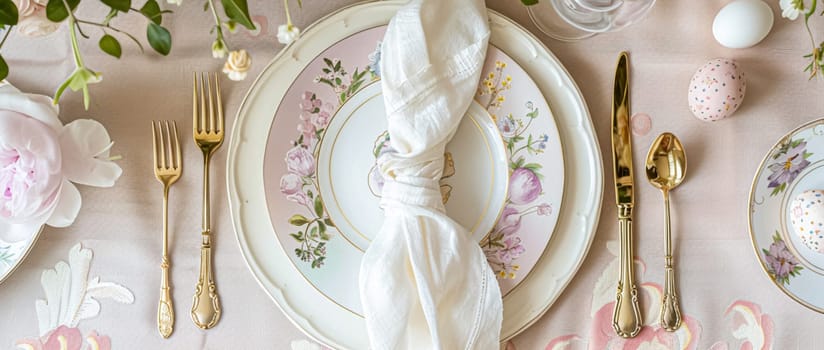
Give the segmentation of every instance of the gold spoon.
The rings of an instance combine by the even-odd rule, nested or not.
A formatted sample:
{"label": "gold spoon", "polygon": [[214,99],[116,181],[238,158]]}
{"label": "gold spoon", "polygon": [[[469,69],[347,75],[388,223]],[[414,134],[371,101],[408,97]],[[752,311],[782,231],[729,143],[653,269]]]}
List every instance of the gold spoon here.
{"label": "gold spoon", "polygon": [[651,184],[661,190],[663,194],[665,207],[666,233],[665,239],[666,243],[666,252],[665,280],[660,321],[661,327],[670,332],[675,331],[680,327],[681,317],[675,285],[675,275],[673,266],[670,219],[669,192],[680,184],[685,177],[687,162],[683,146],[677,137],[669,132],[665,132],[658,136],[652,145],[646,159],[646,175]]}

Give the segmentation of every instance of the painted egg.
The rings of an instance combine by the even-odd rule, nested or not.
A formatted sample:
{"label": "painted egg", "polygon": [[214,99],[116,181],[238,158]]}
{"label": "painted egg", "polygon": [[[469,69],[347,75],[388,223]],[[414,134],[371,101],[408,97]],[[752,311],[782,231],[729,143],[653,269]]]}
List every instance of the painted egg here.
{"label": "painted egg", "polygon": [[713,22],[712,31],[715,38],[721,45],[730,48],[747,48],[755,45],[764,39],[769,33],[773,25],[774,19],[772,9],[763,0],[735,0],[723,7],[716,16]]}
{"label": "painted egg", "polygon": [[824,190],[807,190],[798,195],[792,202],[789,208],[790,212],[791,224],[794,232],[808,248],[818,253],[824,253]]}
{"label": "painted egg", "polygon": [[731,59],[718,58],[708,62],[697,70],[690,81],[688,95],[688,102],[690,109],[696,118],[705,121],[717,121],[730,116],[738,109],[743,101],[746,90],[746,84],[745,75],[738,63]]}

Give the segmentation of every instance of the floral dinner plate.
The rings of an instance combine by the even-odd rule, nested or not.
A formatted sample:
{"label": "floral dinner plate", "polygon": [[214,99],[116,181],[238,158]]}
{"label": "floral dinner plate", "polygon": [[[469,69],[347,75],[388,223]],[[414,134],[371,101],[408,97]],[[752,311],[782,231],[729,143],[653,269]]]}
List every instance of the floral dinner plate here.
{"label": "floral dinner plate", "polygon": [[[384,129],[379,83],[380,53],[378,49],[386,25],[404,1],[383,1],[358,4],[341,9],[306,29],[298,40],[284,49],[258,77],[240,108],[230,137],[227,178],[232,220],[244,258],[256,279],[291,321],[312,338],[333,348],[368,348],[368,343],[357,291],[357,272],[362,254],[381,219],[378,204],[382,179],[374,170],[376,157],[393,149]],[[522,28],[497,13],[489,12],[492,31],[486,65],[475,100],[447,151],[441,189],[448,213],[470,229],[483,248],[505,294],[502,341],[515,336],[542,316],[574,275],[591,243],[600,208],[603,180],[601,160],[587,108],[575,84],[550,52]]]}
{"label": "floral dinner plate", "polygon": [[[803,222],[814,205],[824,206],[814,195],[807,201],[816,203],[793,202],[800,194],[809,190],[824,190],[824,118],[803,125],[784,136],[769,151],[759,167],[750,192],[749,207],[749,222],[751,239],[761,265],[770,278],[780,289],[794,300],[811,309],[824,313],[824,268],[824,254],[818,252],[817,243],[824,240],[824,230],[817,227],[823,225],[815,220]],[[796,225],[804,230],[802,235],[796,234],[793,225],[794,220],[804,224]]]}
{"label": "floral dinner plate", "polygon": [[22,262],[31,250],[43,229],[42,225],[35,234],[28,238],[18,242],[11,243],[0,240],[0,283],[6,280],[16,269]]}

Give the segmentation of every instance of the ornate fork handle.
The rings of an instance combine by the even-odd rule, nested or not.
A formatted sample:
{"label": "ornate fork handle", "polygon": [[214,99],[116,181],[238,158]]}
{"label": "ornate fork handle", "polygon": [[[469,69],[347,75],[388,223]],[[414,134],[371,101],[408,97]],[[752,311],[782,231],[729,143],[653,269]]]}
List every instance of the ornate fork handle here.
{"label": "ornate fork handle", "polygon": [[193,301],[193,306],[191,311],[191,315],[194,322],[199,328],[206,329],[213,327],[218,322],[221,313],[219,301],[219,296],[217,292],[215,283],[212,276],[210,232],[204,231],[202,235],[203,240],[201,249],[200,272]]}
{"label": "ornate fork handle", "polygon": [[170,262],[167,256],[162,256],[161,269],[162,273],[161,280],[161,289],[158,307],[158,316],[157,320],[159,333],[165,338],[167,338],[172,334],[174,323],[174,314],[170,292],[169,273]]}

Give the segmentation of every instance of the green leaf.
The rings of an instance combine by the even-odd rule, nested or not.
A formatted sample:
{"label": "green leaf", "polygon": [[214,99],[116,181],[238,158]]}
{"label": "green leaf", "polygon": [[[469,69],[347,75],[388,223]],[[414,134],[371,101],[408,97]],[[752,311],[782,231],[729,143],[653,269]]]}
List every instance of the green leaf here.
{"label": "green leaf", "polygon": [[[49,0],[46,7],[46,14],[48,19],[53,22],[60,22],[66,19],[69,15],[69,11],[73,11],[77,7],[81,0]],[[69,5],[70,9],[67,9],[63,1]]]}
{"label": "green leaf", "polygon": [[171,49],[172,41],[171,35],[167,29],[151,21],[147,27],[147,37],[149,42],[153,49],[164,56],[168,55]]}
{"label": "green leaf", "polygon": [[107,5],[113,9],[123,12],[128,12],[131,7],[131,0],[99,0],[106,5]]}
{"label": "green leaf", "polygon": [[306,224],[310,221],[308,219],[302,215],[298,214],[296,214],[289,218],[288,222],[292,225],[297,226],[301,226]]}
{"label": "green leaf", "polygon": [[99,45],[101,50],[108,54],[117,58],[120,58],[122,53],[122,49],[120,44],[117,39],[110,35],[107,34],[100,38]]}
{"label": "green leaf", "polygon": [[325,223],[325,225],[331,227],[335,227],[334,223],[333,222],[330,218],[327,218],[323,220],[323,223]]}
{"label": "green leaf", "polygon": [[0,0],[0,25],[12,26],[17,24],[19,16],[18,10],[15,4],[10,0]]}
{"label": "green leaf", "polygon": [[249,14],[247,2],[246,0],[221,0],[222,5],[224,9],[225,14],[232,20],[237,23],[242,25],[250,30],[255,30],[256,28],[252,22]]}
{"label": "green leaf", "polygon": [[149,0],[141,7],[140,11],[144,16],[156,24],[160,25],[162,21],[162,14],[158,2],[155,0]]}
{"label": "green leaf", "polygon": [[531,6],[535,5],[539,3],[539,0],[521,0],[522,4],[526,6]]}
{"label": "green leaf", "polygon": [[312,227],[312,229],[310,231],[309,237],[312,238],[317,238],[318,236],[318,228],[316,227]]}
{"label": "green leaf", "polygon": [[318,217],[322,217],[324,212],[323,204],[320,196],[317,196],[314,200],[314,206],[315,212]]}
{"label": "green leaf", "polygon": [[291,233],[288,235],[292,236],[295,240],[299,242],[303,242],[304,240],[301,234],[299,234],[303,232],[300,232],[296,233]]}
{"label": "green leaf", "polygon": [[0,80],[2,80],[6,78],[7,77],[9,73],[9,69],[8,65],[5,60],[1,55],[0,57]]}

